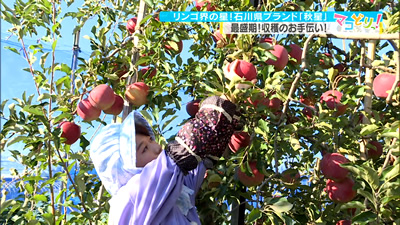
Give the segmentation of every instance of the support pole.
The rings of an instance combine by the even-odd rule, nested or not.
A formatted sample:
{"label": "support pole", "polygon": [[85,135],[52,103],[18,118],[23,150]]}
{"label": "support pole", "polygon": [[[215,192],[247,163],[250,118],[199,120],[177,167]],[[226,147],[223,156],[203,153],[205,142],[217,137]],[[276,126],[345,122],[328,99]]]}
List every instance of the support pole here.
{"label": "support pole", "polygon": [[[367,66],[365,74],[365,93],[363,105],[364,105],[364,110],[367,116],[363,116],[363,124],[370,124],[370,122],[368,118],[368,116],[372,114],[372,99],[373,91],[372,87],[374,75],[374,69],[372,68],[368,68]],[[368,43],[368,47],[366,60],[366,64],[370,65],[375,59],[376,41],[371,39]],[[360,156],[362,160],[366,160],[367,158],[366,146],[368,142],[368,140],[364,139],[360,142]]]}

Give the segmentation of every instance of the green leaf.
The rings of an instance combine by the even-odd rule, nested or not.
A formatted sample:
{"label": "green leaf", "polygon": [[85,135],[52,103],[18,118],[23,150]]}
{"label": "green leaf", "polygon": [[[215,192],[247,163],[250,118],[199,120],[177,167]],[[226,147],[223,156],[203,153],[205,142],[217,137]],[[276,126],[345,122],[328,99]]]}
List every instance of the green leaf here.
{"label": "green leaf", "polygon": [[48,200],[46,196],[44,195],[39,194],[37,195],[36,195],[32,198],[36,201],[40,201],[47,202]]}
{"label": "green leaf", "polygon": [[287,212],[291,210],[293,206],[294,205],[289,202],[288,202],[286,198],[279,198],[278,202],[276,202],[273,204],[269,206],[276,212],[282,213],[283,212]]}
{"label": "green leaf", "polygon": [[25,136],[17,136],[11,139],[11,140],[7,142],[7,147],[8,147],[14,144],[25,140],[29,138]]}
{"label": "green leaf", "polygon": [[5,46],[4,48],[9,50],[19,55],[20,55],[20,52],[16,49],[9,46]]}
{"label": "green leaf", "polygon": [[31,185],[28,183],[26,183],[25,188],[28,192],[30,194],[34,193],[33,192],[33,188],[32,185]]}
{"label": "green leaf", "polygon": [[27,105],[28,106],[23,107],[23,111],[36,115],[40,116],[44,116],[43,110],[38,107],[31,106]]}
{"label": "green leaf", "polygon": [[76,176],[75,179],[76,185],[77,183],[78,190],[82,193],[84,193],[86,189],[86,186],[84,181],[82,177],[82,175],[78,176]]}
{"label": "green leaf", "polygon": [[377,125],[373,124],[370,124],[366,126],[361,129],[360,135],[363,136],[364,136],[377,132],[377,131],[379,127]]}
{"label": "green leaf", "polygon": [[297,151],[301,149],[301,146],[299,141],[295,136],[294,138],[292,134],[290,137],[290,143],[294,151]]}
{"label": "green leaf", "polygon": [[400,136],[400,133],[398,132],[384,132],[386,133],[382,133],[378,136],[381,137],[385,137],[394,138],[398,138],[399,140]]}
{"label": "green leaf", "polygon": [[258,128],[259,128],[264,132],[268,133],[269,131],[269,129],[267,121],[260,119],[258,122]]}
{"label": "green leaf", "polygon": [[39,102],[45,99],[48,99],[52,96],[48,93],[44,93],[42,94],[38,97],[37,101],[39,101]]}
{"label": "green leaf", "polygon": [[361,178],[362,178],[370,185],[373,190],[376,190],[379,186],[379,177],[377,171],[376,171],[372,168],[365,164],[363,164],[362,167],[364,170],[365,171],[361,174]]}
{"label": "green leaf", "polygon": [[134,64],[137,66],[143,64],[148,64],[146,63],[150,62],[151,58],[150,56],[143,56],[145,57],[140,57],[139,60]]}
{"label": "green leaf", "polygon": [[154,4],[152,0],[145,0],[145,3],[151,8],[155,7],[154,6]]}
{"label": "green leaf", "polygon": [[351,208],[357,208],[363,210],[366,208],[364,204],[360,202],[356,201],[352,201],[350,202],[344,203],[344,204],[340,206],[340,208],[341,210]]}
{"label": "green leaf", "polygon": [[337,70],[332,67],[330,69],[329,67],[328,78],[331,83],[333,83],[333,82],[335,78],[338,73],[338,70]]}
{"label": "green leaf", "polygon": [[396,165],[391,168],[388,172],[384,174],[383,178],[385,181],[389,181],[396,177],[400,175],[400,165],[398,162]]}
{"label": "green leaf", "polygon": [[145,110],[141,110],[140,112],[144,118],[148,121],[149,125],[152,126],[152,118],[150,114]]}
{"label": "green leaf", "polygon": [[259,209],[258,208],[254,208],[256,209],[253,209],[247,217],[247,223],[250,223],[257,220],[258,219],[262,217],[262,215]]}
{"label": "green leaf", "polygon": [[16,203],[16,201],[12,199],[10,200],[8,200],[4,202],[3,201],[0,207],[0,214],[6,209],[10,206],[13,205],[17,204]]}
{"label": "green leaf", "polygon": [[364,190],[358,189],[357,192],[357,194],[359,194],[367,198],[370,202],[374,204],[375,202],[374,198],[372,194],[373,193],[368,192]]}
{"label": "green leaf", "polygon": [[376,221],[377,215],[374,213],[370,211],[365,211],[367,212],[363,212],[353,217],[352,222],[352,223],[356,224],[361,223],[367,223],[371,222]]}
{"label": "green leaf", "polygon": [[182,64],[182,59],[180,55],[179,54],[176,58],[176,61],[179,66],[183,65]]}

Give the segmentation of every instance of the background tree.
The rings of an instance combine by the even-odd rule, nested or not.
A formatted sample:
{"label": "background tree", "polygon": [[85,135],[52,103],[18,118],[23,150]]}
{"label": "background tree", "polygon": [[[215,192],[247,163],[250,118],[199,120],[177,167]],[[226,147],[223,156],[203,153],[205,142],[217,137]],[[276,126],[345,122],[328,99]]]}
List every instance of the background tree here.
{"label": "background tree", "polygon": [[[26,72],[31,75],[36,89],[35,93],[22,93],[22,97],[4,100],[1,105],[1,113],[6,119],[1,132],[2,150],[6,147],[26,169],[14,172],[21,195],[14,199],[1,198],[0,222],[7,224],[102,224],[107,222],[110,195],[105,191],[93,169],[88,153],[91,137],[100,127],[112,122],[94,114],[84,120],[79,112],[95,87],[105,83],[117,95],[124,97],[129,84],[142,82],[149,87],[146,104],[132,107],[141,111],[151,123],[159,142],[164,146],[171,137],[165,137],[173,122],[181,124],[188,118],[178,121],[177,112],[184,106],[183,98],[202,99],[214,94],[225,94],[239,105],[244,117],[243,123],[249,139],[233,138],[230,146],[241,146],[233,151],[228,150],[213,171],[209,170],[198,197],[197,208],[204,224],[333,224],[343,219],[362,224],[383,224],[400,223],[399,130],[399,90],[397,84],[400,76],[399,35],[399,1],[260,1],[252,4],[248,1],[210,1],[202,5],[196,2],[175,0],[118,1],[85,1],[78,7],[71,1],[33,1],[27,0],[8,5],[2,2],[2,19],[13,26],[9,32],[19,38],[27,65]],[[161,11],[208,10],[229,11],[326,11],[329,7],[339,11],[384,11],[385,36],[359,35],[339,48],[336,41],[346,37],[327,35],[217,35],[218,23],[182,23],[160,22],[157,15]],[[76,23],[75,32],[90,40],[92,53],[89,58],[79,58],[76,69],[60,62],[55,55],[60,38],[64,35],[60,31],[64,20],[72,18]],[[257,71],[256,80],[226,79],[223,69],[236,60],[252,63]],[[388,97],[376,97],[372,83],[380,73],[396,74]],[[65,126],[65,121],[80,125],[79,145],[69,145],[68,127],[77,132],[75,125]],[[26,46],[24,41],[29,37],[36,37],[53,47],[48,51],[40,44]],[[119,121],[131,108],[126,108],[112,120]],[[182,44],[192,55],[187,58],[182,58]],[[97,18],[97,23],[88,29],[88,20]],[[331,174],[333,169],[343,171],[342,177]],[[239,89],[238,83],[249,85],[249,89]],[[60,182],[64,188],[58,191],[53,187]],[[232,65],[229,71],[241,75]],[[16,49],[9,46],[10,51],[20,54]],[[14,148],[18,142],[24,149]],[[148,66],[148,73],[141,70]],[[127,22],[135,16],[136,21]]]}

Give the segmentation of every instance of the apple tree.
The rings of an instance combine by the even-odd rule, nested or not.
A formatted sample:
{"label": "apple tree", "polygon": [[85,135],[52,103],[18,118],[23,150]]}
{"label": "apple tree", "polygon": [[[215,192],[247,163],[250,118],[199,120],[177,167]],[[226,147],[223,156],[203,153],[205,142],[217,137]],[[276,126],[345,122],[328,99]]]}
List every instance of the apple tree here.
{"label": "apple tree", "polygon": [[[267,1],[192,1],[170,0],[118,1],[47,1],[19,0],[9,4],[2,2],[2,20],[13,27],[7,31],[21,43],[22,53],[11,46],[5,47],[26,59],[24,71],[32,80],[34,93],[23,92],[20,97],[4,100],[1,105],[1,115],[4,119],[1,132],[1,149],[10,151],[13,158],[24,166],[24,171],[12,170],[19,196],[9,200],[3,190],[0,211],[0,222],[6,224],[107,224],[110,197],[95,172],[88,153],[91,139],[101,127],[112,122],[120,122],[132,110],[139,110],[151,124],[159,143],[165,146],[174,136],[166,137],[175,124],[181,125],[193,115],[194,103],[211,95],[223,95],[237,104],[242,115],[243,130],[233,135],[229,147],[214,169],[208,171],[198,196],[196,205],[203,224],[338,224],[348,221],[358,224],[385,224],[400,223],[399,103],[400,48],[399,1],[300,1],[271,0]],[[208,23],[159,22],[159,11],[328,11],[383,11],[383,35],[372,34],[347,36],[307,34],[272,35],[268,34],[220,34],[219,23]],[[64,21],[74,21],[73,35],[89,40],[91,51],[89,57],[79,57],[71,67],[55,56],[62,38],[72,34],[63,32]],[[26,46],[26,39],[38,39],[52,48],[47,49],[41,43]],[[188,113],[183,118],[177,115],[188,105]],[[123,106],[123,100],[128,102],[130,106]]]}

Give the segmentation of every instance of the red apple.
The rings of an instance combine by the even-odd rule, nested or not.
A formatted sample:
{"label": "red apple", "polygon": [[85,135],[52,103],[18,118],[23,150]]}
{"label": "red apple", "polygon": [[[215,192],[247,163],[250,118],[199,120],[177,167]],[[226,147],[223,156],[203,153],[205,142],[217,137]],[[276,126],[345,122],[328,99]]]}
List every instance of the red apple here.
{"label": "red apple", "polygon": [[112,88],[105,84],[101,84],[97,86],[90,92],[88,99],[90,101],[91,105],[99,109],[103,110],[107,109],[112,106],[115,100],[114,96],[114,92]]}
{"label": "red apple", "polygon": [[77,114],[85,121],[91,121],[96,119],[99,118],[100,114],[101,114],[101,110],[93,106],[88,99],[85,99],[79,102],[77,109]]}
{"label": "red apple", "polygon": [[342,97],[342,93],[336,90],[330,90],[323,93],[324,94],[320,97],[320,101],[321,103],[326,102],[327,106],[331,109],[333,109],[340,105],[341,104],[339,104]]}
{"label": "red apple", "polygon": [[252,96],[247,99],[249,103],[253,105],[256,109],[260,103],[261,104],[267,106],[269,104],[269,100],[268,99],[263,96],[265,96],[263,92],[259,92],[261,93],[258,93]]}
{"label": "red apple", "polygon": [[315,99],[310,97],[306,97],[302,95],[300,95],[300,102],[306,105],[310,106],[314,106],[315,104]]}
{"label": "red apple", "polygon": [[197,100],[190,101],[186,106],[186,110],[188,114],[192,117],[194,117],[199,110],[201,99],[197,99]]}
{"label": "red apple", "polygon": [[260,43],[266,43],[273,44],[274,41],[273,38],[267,37],[266,38],[262,38],[260,39]]}
{"label": "red apple", "polygon": [[113,63],[112,66],[112,71],[114,74],[115,72],[118,77],[122,77],[124,75],[128,72],[128,69],[126,65],[122,65],[122,66],[118,63]]}
{"label": "red apple", "polygon": [[242,132],[235,132],[231,137],[230,141],[228,145],[232,152],[236,153],[240,148],[247,147],[250,143],[250,134],[249,136],[248,132],[240,131]]}
{"label": "red apple", "polygon": [[377,159],[381,156],[383,152],[383,148],[382,144],[376,141],[369,141],[367,147],[367,155],[368,159],[372,159],[371,158],[376,160]]}
{"label": "red apple", "polygon": [[122,97],[116,94],[114,94],[115,96],[115,100],[113,105],[109,108],[105,110],[102,111],[107,114],[118,115],[122,112],[124,104],[124,101]]}
{"label": "red apple", "polygon": [[350,225],[353,223],[349,220],[341,220],[337,222],[336,225]]}
{"label": "red apple", "polygon": [[331,179],[338,181],[345,179],[347,176],[349,171],[346,169],[341,167],[340,164],[351,162],[349,160],[342,155],[338,153],[328,153],[323,156],[323,157],[320,163],[320,167],[322,172],[326,178]]}
{"label": "red apple", "polygon": [[293,169],[289,169],[287,170],[286,170],[281,173],[282,179],[283,182],[288,183],[293,183],[291,184],[298,182],[300,178],[300,174],[297,170]]}
{"label": "red apple", "polygon": [[271,53],[275,56],[277,57],[276,61],[272,59],[269,59],[265,62],[269,65],[274,65],[276,71],[280,71],[284,69],[284,68],[287,64],[289,59],[287,50],[282,46],[280,45],[274,45],[274,50],[271,50]]}
{"label": "red apple", "polygon": [[215,30],[212,36],[212,37],[214,41],[217,45],[218,48],[222,47],[231,42],[232,40],[236,35],[234,34],[226,34],[226,39],[220,32],[220,30]]}
{"label": "red apple", "polygon": [[128,101],[135,106],[139,107],[140,106],[146,103],[147,103],[147,97],[149,89],[149,88],[145,83],[141,82],[137,82],[128,86],[125,92],[125,96]]}
{"label": "red apple", "polygon": [[345,203],[350,201],[356,196],[356,192],[354,189],[353,191],[354,181],[348,177],[343,180],[339,182],[334,180],[328,179],[326,183],[326,189],[325,189],[328,194],[329,198],[333,201],[337,203]]}
{"label": "red apple", "polygon": [[290,63],[294,64],[292,65],[301,64],[302,50],[297,44],[290,44],[289,46],[291,50],[290,50],[288,54],[293,58],[296,59],[297,62],[296,62],[292,60],[290,60]]}
{"label": "red apple", "polygon": [[244,185],[248,187],[260,185],[264,179],[264,174],[263,174],[259,171],[258,170],[256,166],[257,164],[256,160],[251,162],[249,162],[250,167],[253,174],[253,176],[249,176],[244,172],[240,170],[240,167],[237,171],[237,175],[240,182]]}
{"label": "red apple", "polygon": [[339,116],[344,114],[348,106],[349,105],[343,105],[342,103],[338,103],[336,106],[336,112],[334,112],[334,116],[338,117]]}
{"label": "red apple", "polygon": [[126,27],[129,32],[129,33],[133,33],[135,32],[135,28],[137,23],[137,17],[134,17],[132,18],[127,21],[127,23]]}
{"label": "red apple", "polygon": [[268,108],[269,108],[273,111],[279,110],[281,108],[282,102],[280,99],[276,98],[271,98],[273,99],[268,99]]}
{"label": "red apple", "polygon": [[[313,109],[312,111],[312,109],[308,107],[304,107],[302,111],[303,114],[309,119],[311,119],[313,117],[314,111]],[[312,106],[314,109],[316,108]]]}
{"label": "red apple", "polygon": [[155,76],[157,72],[157,69],[155,68],[150,67],[146,67],[139,70],[140,77],[141,76],[142,76],[146,74],[150,69],[151,71],[148,76],[148,78],[151,78]]}
{"label": "red apple", "polygon": [[[236,59],[235,61],[230,63],[227,68],[228,72],[232,72],[231,71],[241,78],[245,78],[245,80],[250,81],[251,81],[257,78],[257,71],[255,67],[252,63],[242,60]],[[236,64],[236,68],[235,66]]]}
{"label": "red apple", "polygon": [[195,8],[196,6],[197,11],[201,11],[201,10],[203,7],[206,2],[207,4],[207,11],[215,11],[215,6],[213,6],[212,7],[211,2],[212,1],[208,0],[203,1],[197,0],[195,1],[196,5]]}
{"label": "red apple", "polygon": [[168,45],[168,41],[164,46],[165,50],[166,48],[166,53],[172,56],[176,54],[177,54],[181,53],[183,48],[183,43],[181,39],[179,42],[174,42],[177,44],[178,48],[179,49],[176,49],[169,44]]}
{"label": "red apple", "polygon": [[333,65],[333,56],[329,53],[323,53],[323,58],[319,59],[320,66],[324,69],[328,69],[332,67]]}
{"label": "red apple", "polygon": [[74,143],[78,140],[81,135],[81,131],[80,126],[72,122],[65,121],[61,122],[59,126],[62,130],[61,138],[62,137],[66,139],[64,142],[66,144],[70,145]]}
{"label": "red apple", "polygon": [[344,65],[346,64],[341,63],[337,63],[339,64],[336,64],[333,68],[338,70],[339,73],[341,73],[347,70],[346,66]]}
{"label": "red apple", "polygon": [[[386,73],[382,73],[375,77],[373,81],[373,89],[375,96],[382,98],[386,98],[388,95],[390,90],[391,90],[394,83],[396,79],[396,76],[393,74]],[[400,82],[399,85],[400,87]]]}

